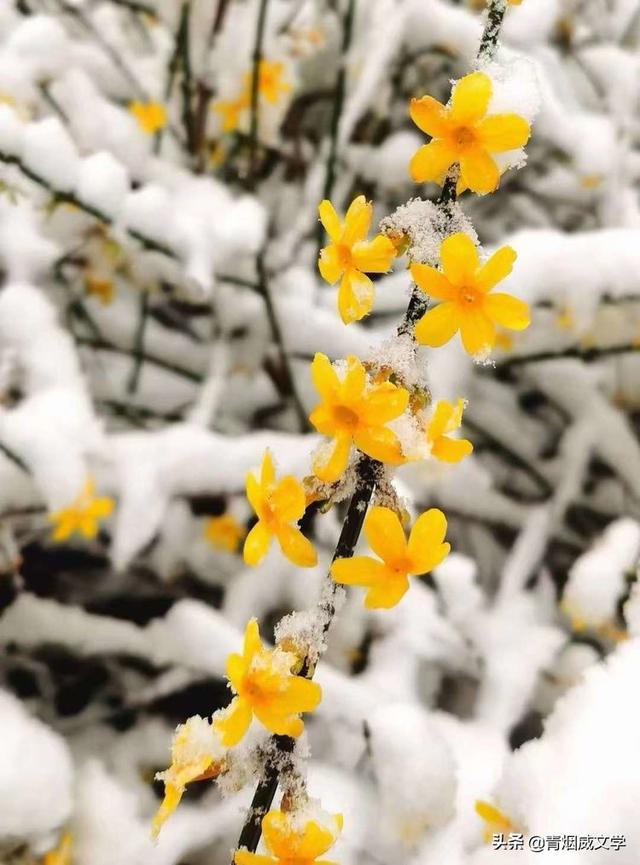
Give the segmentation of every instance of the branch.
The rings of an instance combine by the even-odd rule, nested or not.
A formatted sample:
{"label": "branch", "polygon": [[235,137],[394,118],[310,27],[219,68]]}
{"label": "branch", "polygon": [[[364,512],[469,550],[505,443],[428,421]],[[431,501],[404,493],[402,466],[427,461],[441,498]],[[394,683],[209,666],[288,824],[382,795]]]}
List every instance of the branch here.
{"label": "branch", "polygon": [[263,56],[263,44],[268,4],[268,0],[260,0],[257,25],[256,29],[252,62],[251,95],[250,112],[249,149],[249,165],[247,183],[250,189],[255,185],[255,179],[258,141],[259,117],[259,90],[260,66]]}
{"label": "branch", "polygon": [[[58,203],[68,203],[76,207],[105,225],[113,225],[113,219],[104,212],[92,205],[79,199],[74,193],[57,189],[47,180],[38,173],[24,164],[20,158],[0,151],[0,162],[17,167],[23,175],[50,193],[54,200]],[[178,254],[164,244],[133,228],[127,228],[126,231],[129,236],[137,241],[145,248],[151,251],[157,252],[177,261]]]}

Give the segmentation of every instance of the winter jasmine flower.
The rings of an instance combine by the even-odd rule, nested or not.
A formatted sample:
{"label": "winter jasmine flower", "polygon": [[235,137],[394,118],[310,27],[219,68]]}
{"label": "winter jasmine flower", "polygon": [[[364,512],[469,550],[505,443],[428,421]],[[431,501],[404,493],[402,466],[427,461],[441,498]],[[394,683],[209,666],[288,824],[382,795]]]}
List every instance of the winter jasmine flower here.
{"label": "winter jasmine flower", "polygon": [[338,559],[331,565],[331,575],[335,582],[368,587],[364,602],[367,608],[391,608],[399,602],[409,588],[409,575],[424,574],[440,564],[450,551],[449,543],[444,542],[447,526],[446,518],[439,509],[431,509],[420,515],[414,524],[407,541],[402,525],[396,513],[388,507],[372,507],[365,520],[364,530],[368,543],[380,560],[367,556],[355,556],[349,559]]}
{"label": "winter jasmine flower", "polygon": [[483,839],[485,843],[491,842],[494,834],[507,834],[518,831],[516,827],[506,815],[496,807],[488,802],[478,799],[475,803],[475,810],[479,817],[484,821],[483,834]]}
{"label": "winter jasmine flower", "polygon": [[231,654],[227,660],[226,670],[231,689],[236,695],[227,709],[217,713],[213,723],[225,746],[232,747],[240,741],[247,731],[254,716],[269,731],[276,734],[298,737],[305,728],[299,714],[315,710],[321,698],[320,686],[305,678],[292,674],[291,670],[299,661],[297,656],[278,647],[270,650],[264,648],[261,643],[258,625],[255,619],[250,619],[245,630],[243,654]]}
{"label": "winter jasmine flower", "polygon": [[153,820],[152,833],[155,838],[158,834],[162,825],[178,806],[187,784],[197,779],[216,777],[225,767],[225,751],[213,726],[208,720],[196,715],[177,727],[173,739],[171,751],[171,766],[166,770],[156,774],[156,779],[164,781],[165,791],[163,800]]}
{"label": "winter jasmine flower", "polygon": [[474,356],[485,354],[493,348],[496,342],[496,325],[515,330],[525,329],[530,323],[529,307],[526,303],[505,293],[490,293],[494,286],[510,273],[516,257],[515,250],[507,246],[500,248],[485,263],[480,264],[476,247],[468,235],[460,232],[445,238],[440,247],[441,271],[424,264],[411,264],[411,273],[416,284],[424,291],[441,302],[433,309],[427,311],[416,325],[415,336],[420,344],[436,347],[448,342],[459,330],[465,351]]}
{"label": "winter jasmine flower", "polygon": [[114,293],[114,286],[112,281],[108,279],[102,279],[89,274],[84,278],[85,287],[87,294],[94,296],[104,305],[108,305],[112,302]]}
{"label": "winter jasmine flower", "polygon": [[310,414],[310,422],[322,434],[331,437],[335,440],[327,458],[322,454],[314,463],[314,470],[318,478],[326,482],[335,482],[346,469],[351,448],[353,444],[362,452],[382,462],[401,463],[403,459],[399,441],[394,433],[383,425],[403,414],[410,396],[406,390],[389,382],[369,384],[364,367],[355,356],[347,357],[347,371],[341,381],[326,355],[317,353],[311,366],[311,371],[313,382],[321,398],[321,403]]}
{"label": "winter jasmine flower", "polygon": [[419,148],[410,163],[410,174],[415,182],[434,181],[441,184],[452,165],[459,164],[461,182],[476,193],[490,193],[498,186],[500,174],[499,169],[491,154],[516,149],[526,144],[530,134],[530,124],[519,115],[511,113],[486,116],[492,89],[491,79],[484,72],[476,71],[465,76],[454,85],[449,106],[445,106],[430,96],[411,100],[410,115],[414,123],[433,140]]}
{"label": "winter jasmine flower", "polygon": [[269,855],[260,855],[244,850],[236,851],[234,857],[235,865],[315,865],[334,865],[327,860],[319,860],[318,857],[326,853],[334,843],[342,828],[343,822],[342,815],[323,815],[322,823],[312,819],[303,820],[294,813],[273,810],[267,813],[262,822],[262,833]]}
{"label": "winter jasmine flower", "polygon": [[473,446],[471,442],[465,439],[448,438],[448,434],[458,429],[461,425],[463,409],[465,404],[463,399],[459,399],[455,406],[445,400],[441,400],[436,403],[430,420],[427,426],[426,436],[431,448],[431,454],[437,459],[444,462],[456,463],[472,452]]}
{"label": "winter jasmine flower", "polygon": [[252,566],[257,565],[265,556],[274,537],[277,541],[284,555],[295,564],[301,567],[310,567],[315,565],[317,561],[316,553],[311,543],[294,524],[303,516],[306,505],[306,497],[302,484],[289,474],[276,482],[274,465],[270,453],[266,451],[263,458],[259,479],[250,472],[246,478],[246,491],[247,497],[259,520],[246,537],[243,553],[245,563]]}
{"label": "winter jasmine flower", "polygon": [[167,122],[167,116],[165,108],[162,104],[155,102],[140,102],[136,101],[129,104],[129,109],[143,131],[148,134],[152,135],[165,127]]}
{"label": "winter jasmine flower", "polygon": [[57,846],[46,853],[42,861],[42,865],[70,865],[72,856],[73,836],[69,831],[63,833]]}
{"label": "winter jasmine flower", "polygon": [[369,230],[372,216],[372,205],[361,195],[354,199],[347,211],[344,220],[340,220],[331,203],[324,199],[319,206],[320,221],[332,242],[321,250],[318,265],[321,275],[330,284],[334,284],[339,278],[338,307],[342,320],[346,324],[359,320],[370,312],[374,295],[373,283],[365,273],[387,273],[396,254],[396,248],[389,238],[379,234],[370,241],[365,240]]}
{"label": "winter jasmine flower", "polygon": [[52,531],[52,540],[61,541],[68,539],[72,534],[77,533],[86,538],[94,538],[97,534],[100,520],[107,517],[112,513],[114,504],[112,499],[105,497],[96,497],[93,479],[88,478],[82,491],[70,505],[49,515],[49,521],[55,525]]}
{"label": "winter jasmine flower", "polygon": [[236,551],[239,543],[244,537],[246,533],[244,528],[231,513],[226,513],[219,516],[209,518],[205,521],[203,535],[211,544],[214,548],[232,553]]}

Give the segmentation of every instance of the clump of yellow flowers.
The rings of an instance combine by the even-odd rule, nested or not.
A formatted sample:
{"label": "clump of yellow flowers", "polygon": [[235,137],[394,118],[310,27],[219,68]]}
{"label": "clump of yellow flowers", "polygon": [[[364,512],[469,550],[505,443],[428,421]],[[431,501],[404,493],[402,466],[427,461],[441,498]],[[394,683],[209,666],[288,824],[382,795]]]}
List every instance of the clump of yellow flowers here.
{"label": "clump of yellow flowers", "polygon": [[[341,217],[328,199],[319,204],[319,218],[330,240],[317,257],[320,274],[330,284],[338,283],[337,311],[345,325],[358,322],[373,310],[375,285],[368,274],[385,274],[405,251],[414,288],[411,305],[387,357],[363,361],[352,354],[341,360],[317,353],[309,371],[320,401],[309,414],[309,423],[325,440],[312,456],[312,475],[300,481],[288,473],[278,479],[272,454],[265,452],[259,472],[246,475],[246,494],[257,520],[244,541],[243,558],[250,567],[263,561],[274,539],[285,557],[302,568],[316,565],[317,555],[300,522],[313,501],[323,510],[354,492],[324,591],[333,600],[338,584],[364,587],[364,607],[385,610],[398,604],[410,589],[410,579],[423,577],[445,560],[450,550],[445,513],[434,507],[420,512],[411,526],[388,476],[393,467],[426,459],[455,465],[474,450],[471,442],[456,435],[462,424],[465,399],[433,401],[415,360],[419,345],[439,348],[459,333],[465,352],[480,361],[504,338],[503,329],[521,331],[529,325],[530,312],[524,301],[493,289],[511,273],[517,254],[508,246],[483,259],[472,236],[462,231],[439,232],[432,261],[412,260],[414,238],[398,237],[391,230],[370,237],[373,205],[358,194]],[[285,640],[271,649],[262,643],[256,619],[246,625],[242,654],[230,654],[225,668],[234,699],[209,720],[192,719],[177,730],[170,767],[163,775],[166,796],[156,819],[156,828],[176,806],[187,782],[224,773],[253,722],[278,737],[299,738],[304,730],[303,714],[313,712],[321,700],[321,690],[311,679],[321,647]],[[408,168],[414,181],[445,183],[452,198],[465,189],[484,195],[497,188],[502,170],[494,155],[524,147],[530,135],[529,122],[515,113],[489,113],[493,82],[487,73],[477,70],[455,83],[447,107],[429,96],[411,100],[410,117],[432,140],[417,151]],[[237,865],[331,865],[319,858],[332,846],[342,827],[342,818],[305,809],[304,796],[291,796],[291,789],[307,789],[292,763],[277,770],[294,774],[298,787],[287,775],[280,810],[269,810],[276,787],[259,816],[266,854],[256,854],[257,834],[250,850],[242,843],[233,856]],[[285,90],[278,70],[260,66],[259,91],[272,102]],[[236,125],[238,113],[247,106],[248,80],[237,101],[217,106],[227,128]],[[477,812],[489,827],[511,825],[501,812],[486,803],[477,803]],[[317,627],[323,641],[336,607],[325,599],[319,603]],[[354,555],[361,527],[373,555]],[[427,309],[426,297],[439,302]]]}

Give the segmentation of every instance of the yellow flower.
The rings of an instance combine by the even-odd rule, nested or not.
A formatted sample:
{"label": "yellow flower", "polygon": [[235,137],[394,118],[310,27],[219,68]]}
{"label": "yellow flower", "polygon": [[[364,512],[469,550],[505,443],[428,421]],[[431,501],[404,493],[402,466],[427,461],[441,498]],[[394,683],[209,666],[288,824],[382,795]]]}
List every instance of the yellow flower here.
{"label": "yellow flower", "polygon": [[494,834],[507,834],[517,831],[516,827],[508,817],[495,806],[483,800],[476,800],[474,808],[476,812],[484,822],[483,833],[483,839],[485,843],[491,842]]}
{"label": "yellow flower", "polygon": [[[292,89],[290,83],[283,79],[284,65],[280,62],[261,60],[259,64],[258,77],[258,94],[271,104],[276,104],[279,100],[281,95],[288,93]],[[250,94],[251,92],[253,77],[253,70],[244,74],[243,80],[245,91]]]}
{"label": "yellow flower", "polygon": [[432,137],[432,141],[418,149],[410,163],[410,174],[415,182],[433,181],[442,183],[450,167],[455,164],[460,165],[460,179],[465,186],[478,193],[492,192],[498,185],[500,174],[497,164],[490,154],[512,150],[526,144],[530,134],[530,126],[524,118],[512,113],[486,116],[492,89],[491,79],[483,72],[476,71],[460,79],[453,88],[450,105],[446,107],[428,95],[410,102],[410,118],[425,133]]}
{"label": "yellow flower", "polygon": [[294,524],[303,516],[306,505],[306,497],[302,485],[291,475],[285,476],[276,483],[274,465],[270,454],[267,450],[263,457],[259,480],[250,472],[246,478],[246,492],[248,500],[258,517],[258,521],[248,534],[244,544],[243,555],[246,564],[255,566],[265,557],[274,536],[284,555],[295,564],[301,567],[310,567],[316,565],[317,557],[312,544]]}
{"label": "yellow flower", "polygon": [[471,442],[465,439],[450,439],[447,434],[452,432],[461,426],[464,403],[464,399],[458,399],[455,406],[445,400],[437,401],[432,416],[427,427],[427,440],[431,447],[431,454],[440,461],[451,463],[456,463],[472,452],[473,446]]}
{"label": "yellow flower", "polygon": [[247,93],[243,92],[236,99],[226,100],[220,100],[215,103],[213,107],[216,112],[221,116],[222,132],[231,132],[238,128],[242,112],[249,107],[250,101]]}
{"label": "yellow flower", "polygon": [[144,102],[134,101],[129,104],[129,109],[143,131],[148,134],[153,134],[164,128],[167,122],[167,116],[165,108],[162,104],[155,102]]}
{"label": "yellow flower", "polygon": [[379,234],[370,241],[365,240],[372,219],[372,205],[361,195],[354,199],[346,213],[344,221],[340,220],[329,200],[322,201],[318,207],[320,220],[332,242],[321,250],[318,265],[321,275],[330,284],[334,284],[339,278],[338,307],[343,322],[347,324],[361,319],[370,312],[374,295],[374,285],[365,273],[387,273],[396,254],[396,249],[391,239]]}
{"label": "yellow flower", "polygon": [[67,831],[62,836],[57,846],[46,853],[42,861],[42,865],[70,865],[71,859],[73,841],[73,837],[71,833]]}
{"label": "yellow flower", "polygon": [[177,727],[173,739],[171,751],[171,766],[166,770],[156,774],[156,779],[164,782],[165,792],[163,800],[153,820],[152,835],[156,838],[162,825],[178,806],[187,784],[197,779],[213,778],[225,770],[225,751],[213,726],[208,720],[196,715]]}
{"label": "yellow flower", "polygon": [[382,462],[399,463],[403,460],[400,444],[395,434],[383,424],[400,416],[407,407],[409,395],[406,390],[391,383],[368,384],[365,370],[361,362],[354,356],[347,357],[347,370],[343,379],[339,379],[328,358],[323,354],[317,352],[311,366],[312,379],[322,401],[311,413],[309,418],[312,425],[323,435],[332,437],[335,441],[327,458],[323,454],[314,461],[314,472],[321,481],[335,482],[346,469],[352,444],[365,454]]}
{"label": "yellow flower", "polygon": [[309,712],[316,708],[321,698],[321,687],[305,678],[291,674],[291,668],[299,662],[298,656],[277,647],[271,650],[265,649],[261,643],[258,625],[255,619],[250,619],[245,630],[243,654],[232,654],[227,658],[226,672],[232,691],[237,695],[226,709],[216,714],[214,724],[225,747],[232,747],[242,739],[254,717],[272,733],[297,737],[303,732],[304,724],[300,717],[301,712]]}
{"label": "yellow flower", "polygon": [[448,342],[459,329],[464,348],[471,355],[480,355],[492,349],[496,341],[496,324],[514,330],[526,329],[530,321],[528,304],[505,293],[490,293],[492,288],[510,273],[516,257],[515,251],[507,246],[500,248],[482,266],[479,261],[477,251],[471,239],[465,233],[456,233],[445,239],[440,246],[441,272],[425,264],[411,264],[411,274],[417,285],[428,294],[441,302],[434,309],[428,310],[416,325],[415,336],[420,344],[436,347]]}
{"label": "yellow flower", "polygon": [[343,822],[342,815],[322,815],[322,822],[312,819],[305,820],[294,813],[273,810],[267,813],[262,820],[262,833],[265,845],[270,855],[266,856],[253,853],[246,850],[237,850],[234,855],[235,865],[315,865],[335,865],[327,860],[317,860],[319,856],[325,854],[334,843],[342,828]]}
{"label": "yellow flower", "polygon": [[113,281],[106,279],[101,279],[88,274],[84,280],[87,293],[98,298],[103,305],[107,305],[111,303],[113,299],[114,290]]}
{"label": "yellow flower", "polygon": [[369,545],[382,561],[366,556],[358,556],[348,559],[338,559],[331,565],[331,575],[335,582],[351,585],[360,585],[368,588],[364,602],[367,609],[391,608],[399,602],[409,588],[409,575],[420,575],[430,571],[444,560],[450,550],[450,544],[444,542],[447,526],[446,518],[439,509],[431,509],[421,514],[414,524],[407,541],[399,518],[393,510],[380,506],[371,508],[365,520],[364,530]]}
{"label": "yellow flower", "polygon": [[243,526],[239,524],[233,515],[228,512],[220,516],[208,518],[205,522],[203,535],[211,544],[214,548],[227,551],[232,553],[236,551],[239,543],[245,535],[245,530]]}
{"label": "yellow flower", "polygon": [[112,499],[105,497],[95,497],[95,487],[92,479],[88,478],[82,491],[69,506],[49,515],[49,521],[55,525],[52,531],[52,540],[61,541],[68,539],[73,533],[78,533],[87,538],[94,538],[97,534],[99,520],[107,517],[112,513],[114,504]]}

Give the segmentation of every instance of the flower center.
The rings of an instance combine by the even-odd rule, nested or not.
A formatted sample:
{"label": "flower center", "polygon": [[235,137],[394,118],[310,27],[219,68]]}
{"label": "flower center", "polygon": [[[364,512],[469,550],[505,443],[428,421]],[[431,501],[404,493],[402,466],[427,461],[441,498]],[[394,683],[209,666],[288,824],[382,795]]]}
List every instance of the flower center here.
{"label": "flower center", "polygon": [[470,127],[466,126],[462,126],[456,128],[453,132],[453,140],[455,145],[460,149],[465,149],[476,143],[476,138],[474,130]]}
{"label": "flower center", "polygon": [[344,244],[337,244],[337,253],[338,261],[342,270],[348,269],[351,265],[351,251],[350,247]]}
{"label": "flower center", "polygon": [[472,306],[478,303],[479,297],[478,291],[472,286],[460,286],[458,294],[458,299],[459,303],[465,306]]}
{"label": "flower center", "polygon": [[356,427],[360,418],[357,413],[348,407],[343,405],[336,405],[333,410],[334,417],[337,424],[350,430]]}

